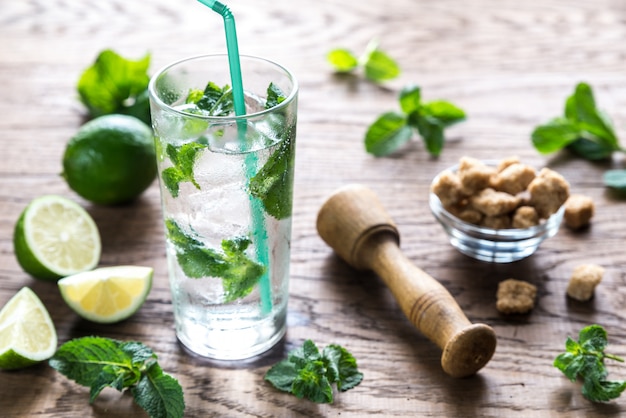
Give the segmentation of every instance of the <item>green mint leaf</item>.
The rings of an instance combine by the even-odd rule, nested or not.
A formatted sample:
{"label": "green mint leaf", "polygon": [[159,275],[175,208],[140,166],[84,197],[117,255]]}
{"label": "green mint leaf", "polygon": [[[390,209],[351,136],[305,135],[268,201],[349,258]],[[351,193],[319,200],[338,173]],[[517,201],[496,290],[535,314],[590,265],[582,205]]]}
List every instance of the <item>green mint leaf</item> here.
{"label": "green mint leaf", "polygon": [[265,374],[264,379],[271,383],[275,387],[280,390],[286,392],[291,392],[293,383],[296,378],[298,371],[298,369],[296,365],[288,359],[281,361],[270,368]]}
{"label": "green mint leaf", "polygon": [[138,384],[131,389],[135,402],[147,412],[151,418],[174,418],[183,417],[185,408],[184,398],[182,388],[176,379],[169,375],[163,372],[159,364],[153,363],[142,376]]}
{"label": "green mint leaf", "polygon": [[438,119],[431,116],[422,114],[420,110],[418,110],[410,114],[408,118],[408,124],[416,128],[424,141],[426,148],[430,155],[436,157],[440,155],[444,145],[444,124]]}
{"label": "green mint leaf", "polygon": [[420,87],[416,86],[405,86],[401,91],[399,97],[399,101],[402,112],[408,115],[409,114],[420,109],[421,105],[421,91]]}
{"label": "green mint leaf", "polygon": [[615,149],[612,147],[607,145],[596,137],[582,131],[580,135],[588,135],[588,138],[582,137],[571,143],[566,147],[571,151],[583,158],[593,161],[601,160],[609,158]]}
{"label": "green mint leaf", "polygon": [[271,82],[267,89],[267,97],[265,107],[265,109],[269,109],[276,106],[281,103],[286,99],[285,95],[279,87]]}
{"label": "green mint leaf", "polygon": [[367,152],[377,157],[389,155],[397,150],[411,139],[413,133],[411,129],[407,124],[406,116],[393,112],[388,112],[381,115],[368,129],[365,136],[365,147]]}
{"label": "green mint leaf", "polygon": [[224,261],[227,267],[223,273],[223,284],[226,294],[226,301],[229,302],[239,299],[251,293],[265,271],[265,267],[249,259],[245,253],[245,251],[251,242],[248,238],[239,237],[233,240],[228,240],[222,241],[222,247],[224,254]]}
{"label": "green mint leaf", "polygon": [[165,221],[169,242],[175,246],[178,261],[183,272],[190,278],[219,277],[222,281],[225,293],[225,301],[230,302],[248,295],[253,289],[265,272],[265,267],[251,260],[245,253],[251,242],[248,238],[241,237],[221,242],[222,252],[208,248],[191,233],[186,233],[172,218]]}
{"label": "green mint leaf", "polygon": [[366,53],[364,60],[363,58],[364,65],[365,77],[368,79],[378,83],[398,77],[400,73],[400,68],[394,59],[376,47],[374,47]]}
{"label": "green mint leaf", "polygon": [[554,362],[554,366],[564,373],[567,378],[572,381],[575,381],[583,369],[584,367],[583,357],[578,355],[573,354],[568,352],[569,353],[563,353],[557,356]]}
{"label": "green mint leaf", "polygon": [[626,192],[626,170],[623,169],[619,170],[609,170],[605,172],[603,176],[603,180],[605,185],[625,194]]}
{"label": "green mint leaf", "polygon": [[579,343],[582,350],[591,351],[604,351],[608,343],[607,334],[606,330],[602,327],[598,325],[592,325],[582,329],[579,334]]}
{"label": "green mint leaf", "polygon": [[573,340],[571,337],[568,337],[566,341],[565,345],[567,352],[573,354],[577,355],[581,352],[582,348],[578,341]]}
{"label": "green mint leaf", "polygon": [[277,219],[285,219],[292,215],[292,203],[294,164],[294,157],[295,151],[291,133],[287,133],[286,136],[275,151],[271,154],[267,161],[255,176],[250,180],[249,187],[250,194],[261,201],[267,213]]}
{"label": "green mint leaf", "polygon": [[118,341],[99,337],[85,337],[83,338],[71,340],[61,346],[49,361],[50,366],[77,383],[86,386],[91,386],[93,382],[101,380],[100,375],[103,369],[108,366],[116,368],[116,373],[107,372],[106,375],[116,378],[118,370],[125,370],[132,374],[134,368],[131,357],[126,353],[119,349],[120,342]]}
{"label": "green mint leaf", "polygon": [[595,402],[606,402],[619,397],[626,388],[626,381],[612,381],[587,379],[583,382],[582,391],[583,394],[586,398]]}
{"label": "green mint leaf", "polygon": [[576,87],[574,93],[566,99],[564,117],[554,119],[547,124],[536,127],[531,136],[533,144],[538,151],[545,154],[557,151],[566,148],[583,158],[590,160],[602,160],[610,157],[613,152],[621,149],[610,119],[601,110],[597,108],[591,87],[585,83],[579,83]]}
{"label": "green mint leaf", "polygon": [[226,116],[234,111],[234,105],[232,93],[232,89],[227,85],[221,88],[213,82],[209,82],[204,91],[203,97],[196,102],[197,107],[206,112],[211,116]]}
{"label": "green mint leaf", "polygon": [[325,359],[329,371],[332,370],[332,372],[327,372],[327,376],[331,382],[336,382],[338,390],[345,391],[357,386],[363,380],[363,374],[358,371],[356,360],[346,349],[338,345],[332,344],[323,349],[322,357]]}
{"label": "green mint leaf", "polygon": [[534,130],[531,135],[532,142],[535,148],[542,154],[549,154],[560,150],[577,140],[580,136],[580,132],[575,123],[568,119],[564,118],[556,118],[546,124],[538,126]]}
{"label": "green mint leaf", "polygon": [[68,341],[62,345],[49,361],[50,366],[77,383],[90,388],[90,403],[92,403],[104,388],[110,387],[120,391],[130,387],[136,403],[147,411],[151,418],[179,418],[183,416],[184,408],[184,399],[182,389],[176,379],[164,373],[156,361],[157,357],[150,348],[139,342],[125,342],[99,337],[84,337]]}
{"label": "green mint leaf", "polygon": [[445,128],[462,121],[465,120],[466,116],[464,111],[450,102],[440,100],[429,102],[423,105],[420,111],[421,114],[437,120],[440,125]]}
{"label": "green mint leaf", "polygon": [[588,128],[582,130],[586,130],[597,136],[609,146],[617,146],[617,139],[610,121],[597,109],[592,89],[587,83],[580,83],[576,86],[574,94],[566,100],[565,111],[565,116],[570,120],[585,124]]}
{"label": "green mint leaf", "polygon": [[157,357],[153,350],[147,346],[142,343],[134,341],[128,342],[122,342],[119,346],[120,349],[128,355],[129,355],[133,364],[143,364],[149,360],[156,361]]}
{"label": "green mint leaf", "polygon": [[186,104],[196,104],[202,99],[204,95],[204,91],[199,89],[190,89],[185,101]]}
{"label": "green mint leaf", "polygon": [[356,368],[356,361],[350,353],[339,345],[329,345],[321,353],[313,341],[307,339],[302,346],[290,351],[287,358],[274,365],[266,372],[265,379],[278,389],[287,392],[291,393],[299,398],[306,398],[317,403],[331,403],[333,399],[332,383],[336,383],[339,391],[345,391],[354,387],[360,383],[363,376]]}
{"label": "green mint leaf", "polygon": [[400,74],[400,69],[396,61],[383,51],[379,49],[376,40],[371,40],[361,57],[358,57],[349,50],[344,48],[337,48],[332,50],[328,53],[326,58],[336,72],[345,73],[351,72],[362,66],[365,78],[376,83],[378,83],[395,78]]}
{"label": "green mint leaf", "polygon": [[325,374],[326,370],[322,361],[318,360],[307,363],[298,373],[292,385],[292,393],[299,398],[306,398],[317,403],[332,403],[333,397],[332,387]]}
{"label": "green mint leaf", "polygon": [[618,397],[626,387],[626,381],[607,381],[608,372],[604,363],[607,358],[623,362],[622,358],[603,352],[608,343],[607,334],[603,327],[596,325],[591,325],[582,329],[579,334],[579,340],[575,341],[569,337],[566,342],[566,352],[558,355],[553,364],[566,375],[569,380],[574,381],[578,378],[583,379],[582,394],[589,400],[595,402],[604,402]]}
{"label": "green mint leaf", "polygon": [[[292,203],[295,145],[293,139],[294,132],[286,127],[286,116],[283,112],[268,115],[267,119],[272,130],[281,141],[279,145],[256,175],[249,182],[249,192],[253,197],[260,200],[266,212],[278,220],[288,218],[292,213]],[[267,98],[265,108],[269,109],[281,103],[287,98],[277,85],[270,83],[267,90]]]}
{"label": "green mint leaf", "polygon": [[113,366],[104,366],[99,374],[92,383],[91,381],[89,403],[92,404],[103,389],[107,387],[113,388],[121,392],[126,387],[124,384],[125,378],[124,373],[120,371],[120,369]]}
{"label": "green mint leaf", "polygon": [[352,52],[346,49],[339,48],[330,51],[327,55],[327,59],[333,68],[338,72],[348,72],[352,71],[357,68],[359,64],[358,59]]}
{"label": "green mint leaf", "polygon": [[142,59],[135,61],[127,59],[110,50],[104,50],[98,56],[93,64],[83,72],[78,82],[77,89],[81,101],[88,109],[90,116],[95,117],[115,113],[127,114],[137,117],[150,126],[151,122],[147,89],[149,82],[148,68],[150,64],[150,55],[148,54]]}
{"label": "green mint leaf", "polygon": [[171,161],[173,166],[164,169],[161,175],[164,184],[173,197],[177,197],[179,192],[179,184],[186,181],[191,183],[199,190],[200,186],[196,181],[194,175],[194,168],[196,160],[200,156],[200,152],[206,148],[206,145],[199,142],[191,142],[179,146],[175,146],[171,144],[167,144],[166,148],[166,152]]}

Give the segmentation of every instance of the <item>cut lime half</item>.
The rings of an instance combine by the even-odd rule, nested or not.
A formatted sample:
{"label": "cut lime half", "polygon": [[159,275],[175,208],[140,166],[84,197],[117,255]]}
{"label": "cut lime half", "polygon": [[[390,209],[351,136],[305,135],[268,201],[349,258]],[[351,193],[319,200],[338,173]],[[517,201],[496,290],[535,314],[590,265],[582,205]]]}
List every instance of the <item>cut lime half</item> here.
{"label": "cut lime half", "polygon": [[17,369],[29,366],[48,359],[54,355],[57,347],[57,336],[55,328],[47,310],[41,301],[31,289],[24,287],[14,295],[0,311],[0,369]]}
{"label": "cut lime half", "polygon": [[63,278],[57,282],[62,296],[71,309],[85,319],[99,323],[113,323],[126,319],[135,313],[144,303],[152,286],[153,269],[149,267],[137,266],[119,266],[115,267],[104,267]]}
{"label": "cut lime half", "polygon": [[32,200],[22,213],[17,222],[14,232],[14,245],[15,253],[19,263],[24,270],[36,278],[52,281],[84,271],[93,269],[99,262],[101,251],[101,240],[96,224],[88,213],[76,203],[63,197],[55,195],[47,195]]}

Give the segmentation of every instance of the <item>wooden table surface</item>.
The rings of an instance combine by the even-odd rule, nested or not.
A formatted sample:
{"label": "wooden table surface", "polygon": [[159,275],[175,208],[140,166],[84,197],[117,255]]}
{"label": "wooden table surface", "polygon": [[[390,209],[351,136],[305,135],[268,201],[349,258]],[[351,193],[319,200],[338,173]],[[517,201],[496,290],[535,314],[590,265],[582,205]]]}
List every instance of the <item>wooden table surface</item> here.
{"label": "wooden table surface", "polygon": [[[221,18],[194,0],[121,1],[0,1],[0,142],[2,150],[0,201],[0,306],[24,285],[32,288],[46,305],[56,326],[60,343],[86,334],[141,341],[154,349],[164,370],[177,378],[184,389],[188,417],[230,416],[301,417],[426,416],[461,417],[626,416],[625,399],[597,405],[582,398],[579,384],[570,382],[551,364],[569,335],[575,336],[582,327],[598,322],[609,332],[609,351],[626,357],[626,202],[602,186],[603,171],[625,166],[623,157],[593,164],[564,153],[541,156],[529,142],[532,128],[562,113],[563,102],[580,80],[593,85],[598,103],[614,120],[618,136],[626,137],[626,3],[622,0],[438,0],[366,0],[341,2],[326,0],[243,0],[228,2],[236,18],[241,53],[265,56],[289,67],[300,81],[300,89],[288,331],[282,344],[255,361],[226,363],[208,361],[186,353],[175,339],[157,181],[132,205],[108,208],[88,203],[71,191],[60,176],[63,147],[84,120],[85,110],[78,100],[75,86],[80,74],[102,49],[111,48],[132,59],[152,53],[151,74],[167,63],[192,55],[226,51]],[[472,260],[453,249],[427,207],[429,182],[437,172],[466,155],[492,159],[515,155],[536,167],[549,166],[564,174],[574,192],[591,196],[597,205],[591,228],[576,232],[563,228],[530,258],[510,264],[495,265]],[[471,321],[491,325],[499,341],[494,358],[474,377],[458,380],[445,375],[440,366],[441,350],[410,325],[382,281],[371,272],[357,272],[337,257],[316,233],[315,220],[319,207],[334,189],[355,181],[374,189],[399,227],[406,256],[448,288]],[[115,325],[98,325],[80,319],[63,303],[55,284],[37,281],[21,270],[13,254],[12,235],[17,217],[30,200],[48,192],[65,196],[83,205],[99,225],[103,242],[102,266],[132,264],[152,266],[155,270],[154,286],[144,306],[132,318]],[[87,391],[44,364],[19,371],[0,371],[0,417],[145,417],[129,396],[107,389],[90,407]],[[418,138],[393,156],[378,159],[365,152],[363,141],[367,126],[385,111],[398,110],[397,93],[408,84],[419,84],[425,100],[448,99],[466,110],[469,119],[447,131],[448,141],[439,159],[429,157]],[[365,379],[354,389],[337,395],[332,405],[317,405],[277,391],[262,379],[268,368],[309,337],[320,346],[339,343],[354,354]],[[325,60],[328,50],[342,46],[360,53],[373,37],[399,63],[402,75],[381,87],[357,77],[336,77]],[[526,280],[538,286],[536,306],[529,315],[504,316],[495,309],[497,283],[510,277]],[[601,264],[607,271],[592,300],[584,303],[567,299],[565,292],[573,267],[583,263]],[[609,378],[626,379],[626,366],[612,361]]]}

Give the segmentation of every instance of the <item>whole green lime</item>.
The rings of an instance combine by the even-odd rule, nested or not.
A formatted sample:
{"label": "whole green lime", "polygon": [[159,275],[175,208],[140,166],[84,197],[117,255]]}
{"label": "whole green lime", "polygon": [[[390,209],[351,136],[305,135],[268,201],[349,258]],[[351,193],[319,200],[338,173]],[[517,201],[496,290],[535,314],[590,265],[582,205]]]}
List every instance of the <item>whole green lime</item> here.
{"label": "whole green lime", "polygon": [[133,116],[113,114],[99,117],[85,123],[67,144],[63,160],[63,176],[71,188],[82,197],[97,204],[112,205],[129,202],[139,196],[155,179],[157,172],[153,134],[151,128]]}

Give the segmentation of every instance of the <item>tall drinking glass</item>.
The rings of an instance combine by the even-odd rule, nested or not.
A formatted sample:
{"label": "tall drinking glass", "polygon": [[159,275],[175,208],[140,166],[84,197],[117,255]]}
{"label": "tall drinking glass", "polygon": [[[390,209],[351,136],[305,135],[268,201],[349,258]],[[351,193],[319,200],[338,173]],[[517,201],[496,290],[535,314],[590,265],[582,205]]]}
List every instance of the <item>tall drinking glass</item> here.
{"label": "tall drinking glass", "polygon": [[154,128],[169,274],[177,337],[188,348],[199,355],[217,359],[245,359],[262,353],[277,343],[285,333],[288,295],[292,200],[297,112],[298,82],[288,70],[268,60],[247,56],[240,57],[246,109],[246,115],[234,115],[228,55],[209,55],[189,58],[167,66],[154,75],[149,86],[152,122]]}

